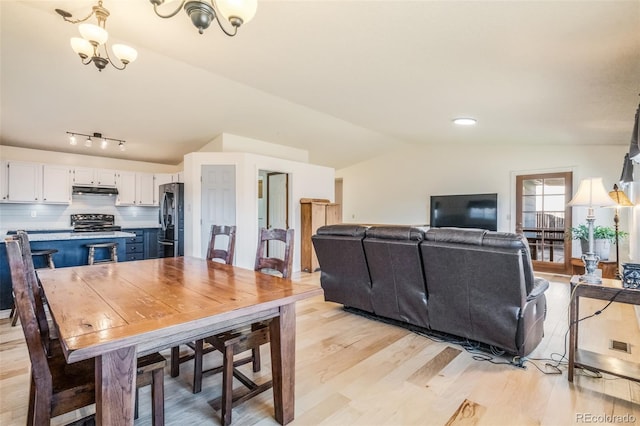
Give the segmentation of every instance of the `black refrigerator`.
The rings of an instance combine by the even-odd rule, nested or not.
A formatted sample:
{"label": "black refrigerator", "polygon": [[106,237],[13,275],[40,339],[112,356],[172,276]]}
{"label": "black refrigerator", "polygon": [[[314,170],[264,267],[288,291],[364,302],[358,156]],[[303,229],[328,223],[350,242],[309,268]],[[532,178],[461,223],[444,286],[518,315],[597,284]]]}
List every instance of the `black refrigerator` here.
{"label": "black refrigerator", "polygon": [[167,183],[159,186],[159,198],[160,202],[159,211],[160,230],[158,239],[159,257],[175,257],[184,255],[184,183]]}

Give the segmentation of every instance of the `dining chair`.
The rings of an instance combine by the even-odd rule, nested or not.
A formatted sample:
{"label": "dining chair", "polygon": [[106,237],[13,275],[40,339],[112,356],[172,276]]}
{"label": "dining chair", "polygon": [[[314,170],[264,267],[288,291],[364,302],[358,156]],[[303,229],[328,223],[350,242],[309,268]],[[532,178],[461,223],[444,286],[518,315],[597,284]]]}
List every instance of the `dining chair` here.
{"label": "dining chair", "polygon": [[[210,231],[210,235],[206,259],[220,261],[226,264],[233,264],[234,253],[235,251],[236,226],[222,225],[212,225]],[[180,346],[172,347],[171,354],[171,376],[176,378],[179,374],[179,365],[192,359],[194,360],[194,379],[192,387],[193,393],[201,392],[203,355],[216,350],[210,345],[205,347],[203,338],[194,342],[187,343],[184,345],[191,349],[190,353],[184,355],[180,355]]]}
{"label": "dining chair", "polygon": [[[27,346],[31,363],[31,374],[27,425],[50,424],[51,418],[95,403],[95,363],[93,359],[67,364],[59,339],[51,338],[40,285],[34,268],[26,232],[5,241],[16,304]],[[153,425],[164,425],[163,377],[166,360],[158,352],[137,359],[137,388],[148,384],[152,384],[152,411]]]}
{"label": "dining chair", "polygon": [[[223,386],[221,398],[221,419],[224,426],[230,425],[232,418],[232,408],[237,405],[271,388],[273,384],[271,380],[259,385],[241,372],[236,367],[249,362],[253,362],[253,372],[259,372],[261,368],[260,347],[270,342],[269,333],[270,321],[262,321],[244,329],[234,330],[206,338],[205,341],[223,354],[223,366],[213,369],[214,373],[222,369],[223,377]],[[261,271],[268,270],[268,273],[279,272],[283,278],[290,279],[293,251],[294,229],[270,229],[260,228],[255,265],[255,271]],[[281,241],[284,245],[282,258],[268,255],[268,246],[269,241]],[[249,390],[243,393],[239,392],[234,395],[233,386],[233,376]],[[248,350],[252,352],[252,356],[234,361],[234,355],[239,354]]]}

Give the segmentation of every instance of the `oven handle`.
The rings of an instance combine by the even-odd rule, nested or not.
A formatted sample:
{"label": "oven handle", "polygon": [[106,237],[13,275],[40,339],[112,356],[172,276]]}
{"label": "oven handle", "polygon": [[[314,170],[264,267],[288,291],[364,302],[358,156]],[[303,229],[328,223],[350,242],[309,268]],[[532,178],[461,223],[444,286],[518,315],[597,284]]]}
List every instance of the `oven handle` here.
{"label": "oven handle", "polygon": [[174,244],[173,242],[159,241],[159,244],[162,245],[169,246],[173,246]]}

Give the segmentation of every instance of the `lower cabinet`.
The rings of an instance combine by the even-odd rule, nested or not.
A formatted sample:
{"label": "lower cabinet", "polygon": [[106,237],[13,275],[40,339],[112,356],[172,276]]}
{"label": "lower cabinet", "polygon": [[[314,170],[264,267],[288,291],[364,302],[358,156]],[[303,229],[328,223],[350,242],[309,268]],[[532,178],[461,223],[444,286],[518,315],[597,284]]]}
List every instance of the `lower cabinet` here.
{"label": "lower cabinet", "polygon": [[143,229],[123,229],[123,232],[127,232],[135,234],[135,237],[129,237],[126,241],[126,257],[123,261],[130,261],[157,258],[158,256],[158,229],[154,228],[145,228]]}

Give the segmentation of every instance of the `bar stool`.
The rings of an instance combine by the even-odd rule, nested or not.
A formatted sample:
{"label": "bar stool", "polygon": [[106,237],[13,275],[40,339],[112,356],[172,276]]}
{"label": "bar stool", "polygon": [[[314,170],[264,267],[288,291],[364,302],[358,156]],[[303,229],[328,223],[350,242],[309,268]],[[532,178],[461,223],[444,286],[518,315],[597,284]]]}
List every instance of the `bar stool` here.
{"label": "bar stool", "polygon": [[[55,266],[53,258],[53,254],[57,253],[59,251],[56,249],[45,249],[32,251],[31,252],[32,257],[39,256],[43,256],[47,266],[50,269],[55,269]],[[16,326],[18,318],[18,314],[17,316],[15,300],[12,305],[9,317],[12,319],[11,326]]]}
{"label": "bar stool", "polygon": [[57,253],[59,251],[56,249],[44,249],[40,250],[35,250],[30,253],[32,253],[32,257],[39,256],[43,256],[49,269],[55,269],[55,266],[53,258],[53,254]]}
{"label": "bar stool", "polygon": [[[118,261],[117,256],[117,251],[118,243],[114,242],[109,243],[102,243],[90,244],[84,245],[89,248],[88,259],[88,265],[92,265],[98,263],[110,263]],[[95,261],[95,250],[102,248],[108,249],[110,253],[110,257],[107,259]]]}

